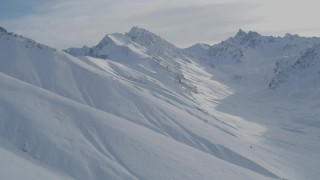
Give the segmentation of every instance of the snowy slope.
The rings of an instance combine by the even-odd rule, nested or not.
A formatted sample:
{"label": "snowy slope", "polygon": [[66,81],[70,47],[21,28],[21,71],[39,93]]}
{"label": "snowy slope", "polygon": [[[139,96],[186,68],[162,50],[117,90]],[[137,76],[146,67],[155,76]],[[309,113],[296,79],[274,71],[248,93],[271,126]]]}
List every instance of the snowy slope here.
{"label": "snowy slope", "polygon": [[[265,92],[274,74],[273,69],[278,57],[286,56],[274,46],[271,62],[267,61],[268,55],[264,50],[267,45],[254,45],[241,39],[265,38],[256,34],[240,32],[235,37],[228,40],[231,45],[211,54],[202,53],[194,54],[200,49],[211,52],[213,48],[203,45],[187,50],[182,50],[158,36],[141,28],[134,27],[126,34],[117,33],[105,36],[94,48],[73,48],[65,51],[78,57],[71,56],[63,52],[50,48],[23,37],[4,31],[0,33],[0,108],[0,120],[1,148],[9,146],[17,152],[16,160],[32,164],[37,171],[42,172],[49,177],[53,175],[78,179],[203,179],[315,179],[319,174],[317,170],[319,159],[318,128],[309,124],[317,124],[319,106],[316,101],[301,104],[279,100],[269,91]],[[240,48],[244,56],[239,63],[223,63],[223,58],[218,61],[209,58],[221,56],[231,57],[228,52]],[[270,73],[270,77],[261,82],[265,75],[259,75],[259,71]],[[300,39],[314,45],[317,39]],[[241,80],[236,78],[230,72],[246,77]],[[280,38],[277,46],[284,44]],[[205,65],[214,61],[213,67]],[[2,154],[8,154],[7,150]]]}
{"label": "snowy slope", "polygon": [[[318,46],[320,43],[320,38],[310,38],[300,37],[296,35],[287,34],[283,37],[262,36],[254,32],[245,32],[240,30],[237,35],[213,46],[200,55],[195,55],[194,60],[200,64],[208,72],[212,75],[214,79],[232,89],[233,93],[222,99],[214,109],[242,118],[250,122],[255,122],[263,126],[266,130],[262,135],[258,135],[257,138],[272,146],[273,151],[279,153],[288,164],[289,169],[284,170],[288,173],[295,174],[288,179],[316,179],[319,175],[313,167],[318,167],[317,162],[319,159],[319,145],[318,140],[320,119],[319,121],[320,103],[319,98],[318,57]],[[205,104],[211,104],[210,98],[202,98]],[[295,169],[296,173],[291,170]]]}
{"label": "snowy slope", "polygon": [[[3,129],[1,135],[8,141],[21,148],[23,152],[27,153],[36,160],[64,172],[77,179],[99,179],[103,178],[112,179],[179,179],[183,177],[187,179],[199,179],[211,177],[224,178],[232,178],[239,173],[242,178],[264,178],[249,171],[225,162],[198,150],[172,140],[164,136],[104,112],[85,106],[42,89],[22,82],[5,75],[1,73],[1,102],[2,116],[7,118],[2,119]],[[230,173],[215,173],[225,171]]]}
{"label": "snowy slope", "polygon": [[[44,83],[52,83],[52,87],[60,87],[58,82],[49,82],[45,79],[36,81],[32,78],[28,79],[26,74],[20,76],[12,73],[11,75],[37,86],[26,84],[3,75],[1,81],[2,86],[1,93],[3,116],[2,122],[3,126],[2,136],[17,147],[39,161],[45,163],[78,179],[99,179],[103,176],[118,179],[145,179],[156,178],[163,179],[183,177],[187,179],[196,179],[214,176],[218,178],[231,178],[235,176],[228,173],[217,174],[212,171],[213,166],[207,166],[207,163],[216,166],[216,171],[234,171],[234,168],[219,169],[226,166],[217,164],[226,163],[208,154],[177,142],[169,139],[160,133],[149,130],[112,116],[104,113],[61,97],[41,89],[45,88],[64,94],[58,89],[52,89]],[[38,59],[34,66],[39,65],[32,71],[24,71],[37,73],[44,71],[45,66],[37,64],[44,59]],[[257,176],[252,172],[236,166],[244,175],[244,179]],[[71,88],[74,80],[69,78],[59,67],[54,68],[65,77]],[[79,66],[79,64],[67,65],[75,59],[70,58],[64,67],[72,74],[72,69],[65,67],[72,66]],[[158,116],[162,114],[147,109],[145,113],[154,113]],[[105,90],[116,97],[116,92]],[[82,101],[73,95],[70,99]],[[17,62],[9,67],[18,68]],[[41,53],[45,57],[49,52],[45,51]],[[25,58],[20,61],[27,60],[31,61],[36,58],[29,59]],[[55,72],[48,72],[50,76],[54,76]],[[48,78],[48,76],[42,74],[41,78]],[[52,64],[60,61],[53,59]],[[63,95],[69,97],[69,92]],[[105,122],[106,118],[112,122]],[[119,127],[122,132],[117,132]],[[138,100],[132,101],[138,104]],[[176,108],[174,112],[180,112]],[[173,131],[171,136],[177,133]],[[213,158],[211,164],[209,159]],[[205,167],[200,169],[194,167]],[[119,110],[120,106],[114,109]],[[5,72],[10,74],[10,70]],[[101,83],[96,83],[96,87]],[[174,149],[176,143],[178,147]],[[185,155],[180,153],[185,151]],[[181,149],[180,146],[186,147]],[[153,162],[152,164],[146,162]],[[184,166],[191,166],[190,168]]]}
{"label": "snowy slope", "polygon": [[54,169],[49,166],[39,162],[29,157],[22,152],[24,151],[20,151],[13,147],[12,145],[1,138],[0,143],[0,167],[1,179],[19,180],[22,179],[33,179],[37,180],[46,179],[50,180],[63,179],[75,179]]}
{"label": "snowy slope", "polygon": [[[88,54],[88,48],[71,48],[64,51],[77,57],[85,55],[102,59],[108,59],[125,65],[126,66],[144,74],[151,76],[162,83],[166,84],[173,81],[172,80],[180,82],[179,86],[183,86],[190,91],[197,91],[190,84],[184,76],[184,73],[181,69],[182,64],[190,61],[190,57],[186,55],[183,51],[156,35],[144,29],[136,27],[134,27],[127,33],[123,34],[119,33],[109,34],[104,37],[98,44],[90,49]],[[177,83],[172,83],[168,86],[177,86]]]}

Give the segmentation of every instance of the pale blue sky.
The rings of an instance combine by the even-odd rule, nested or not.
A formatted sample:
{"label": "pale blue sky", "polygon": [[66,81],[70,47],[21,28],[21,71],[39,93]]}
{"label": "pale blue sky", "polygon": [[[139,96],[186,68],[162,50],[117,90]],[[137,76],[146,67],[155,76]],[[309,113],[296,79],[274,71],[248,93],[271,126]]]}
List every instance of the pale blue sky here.
{"label": "pale blue sky", "polygon": [[73,46],[81,46],[85,44],[90,46],[94,45],[106,34],[116,32],[126,32],[133,26],[137,26],[145,28],[157,34],[181,47],[185,47],[198,42],[202,42],[211,44],[216,43],[233,35],[241,28],[247,31],[251,30],[268,35],[283,35],[287,32],[295,34],[296,33],[305,36],[320,36],[320,24],[318,20],[320,13],[318,9],[320,6],[319,0],[306,0],[302,1],[298,0],[0,0],[0,25],[8,30],[31,38],[42,43],[61,49]]}
{"label": "pale blue sky", "polygon": [[6,20],[10,19],[17,18],[24,16],[28,14],[32,14],[34,12],[34,8],[39,7],[44,4],[48,2],[47,1],[41,0],[1,0],[0,11],[0,20]]}

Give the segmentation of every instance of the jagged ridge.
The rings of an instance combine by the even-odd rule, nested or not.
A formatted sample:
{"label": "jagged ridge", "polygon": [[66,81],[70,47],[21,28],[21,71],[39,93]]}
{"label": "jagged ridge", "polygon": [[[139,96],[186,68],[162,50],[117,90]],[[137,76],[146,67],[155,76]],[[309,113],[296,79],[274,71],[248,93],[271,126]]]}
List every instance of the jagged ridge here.
{"label": "jagged ridge", "polygon": [[4,30],[4,28],[0,26],[0,32],[7,32],[5,28]]}
{"label": "jagged ridge", "polygon": [[[290,83],[291,84],[290,88],[293,84],[297,84],[294,86],[302,88],[302,90],[311,86],[316,88],[319,84],[320,78],[320,45],[316,45],[316,46],[310,48],[304,51],[301,56],[298,57],[297,60],[290,64],[281,67],[281,64],[277,64],[275,68],[276,73],[269,86],[271,89],[275,89],[285,85],[286,84]],[[294,78],[291,82],[288,82],[288,80]],[[299,86],[299,84],[303,84],[303,87]]]}

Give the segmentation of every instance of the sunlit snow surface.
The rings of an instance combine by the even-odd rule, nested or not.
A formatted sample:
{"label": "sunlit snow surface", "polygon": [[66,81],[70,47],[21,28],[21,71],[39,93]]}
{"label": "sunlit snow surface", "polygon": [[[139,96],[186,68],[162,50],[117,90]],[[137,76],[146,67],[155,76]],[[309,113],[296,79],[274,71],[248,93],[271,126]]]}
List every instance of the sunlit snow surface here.
{"label": "sunlit snow surface", "polygon": [[214,46],[199,44],[187,49],[182,50],[146,30],[135,27],[129,33],[108,35],[95,47],[74,48],[66,51],[76,56],[44,46],[26,38],[2,31],[0,37],[0,179],[7,179],[317,179],[320,175],[319,169],[320,163],[320,102],[319,75],[320,67],[319,38],[303,38],[288,34],[283,38],[265,37],[253,32],[246,33],[241,31],[234,37]]}

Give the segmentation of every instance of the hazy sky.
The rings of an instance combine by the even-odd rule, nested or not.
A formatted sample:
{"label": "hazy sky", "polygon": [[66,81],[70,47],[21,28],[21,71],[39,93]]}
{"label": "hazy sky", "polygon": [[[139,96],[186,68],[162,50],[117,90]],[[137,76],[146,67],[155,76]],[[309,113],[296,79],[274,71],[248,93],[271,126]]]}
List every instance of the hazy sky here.
{"label": "hazy sky", "polygon": [[85,44],[91,46],[97,44],[100,39],[106,34],[117,32],[128,32],[132,26],[139,26],[157,34],[180,47],[185,47],[198,42],[202,42],[212,44],[220,41],[232,36],[241,28],[246,31],[252,30],[267,35],[283,35],[287,32],[307,36],[320,36],[320,23],[319,19],[320,15],[320,0],[0,0],[0,25],[8,30],[31,38],[37,41],[60,49],[75,46],[81,46]]}

